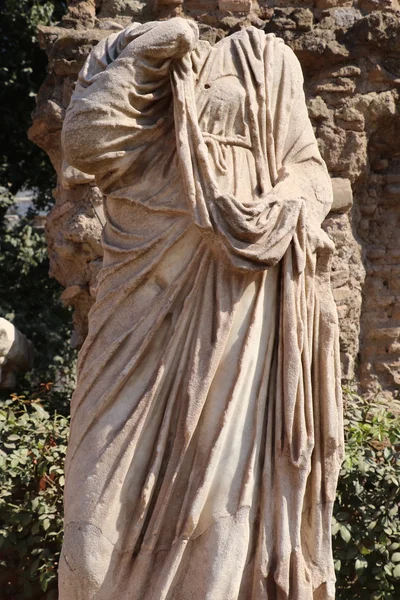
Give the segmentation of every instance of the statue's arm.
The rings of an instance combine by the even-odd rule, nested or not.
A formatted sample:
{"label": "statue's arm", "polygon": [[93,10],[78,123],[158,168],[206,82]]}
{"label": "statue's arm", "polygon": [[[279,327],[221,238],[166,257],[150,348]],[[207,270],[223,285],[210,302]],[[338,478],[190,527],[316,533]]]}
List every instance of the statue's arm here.
{"label": "statue's arm", "polygon": [[[164,61],[170,59],[180,58],[193,49],[198,40],[198,28],[195,22],[181,17],[177,17],[166,21],[150,23],[142,27],[143,33],[137,36],[133,43],[128,44],[126,48],[122,51],[120,57],[127,57],[147,59],[159,66],[168,67],[170,63],[165,64]],[[135,31],[139,33],[140,29]]]}
{"label": "statue's arm", "polygon": [[[198,37],[197,25],[190,21],[179,17],[165,22],[149,23],[135,28],[131,33],[121,32],[120,45],[123,49],[104,69],[96,72],[91,77],[90,64],[99,64],[107,50],[107,41],[95,48],[81,74],[82,83],[78,84],[65,118],[62,136],[64,154],[71,165],[108,183],[122,175],[131,164],[140,160],[142,150],[165,133],[167,115],[171,113],[172,96],[169,72],[173,59],[181,57],[195,47]],[[114,35],[113,44],[115,48],[117,40]],[[129,34],[133,39],[129,43]]]}
{"label": "statue's arm", "polygon": [[[325,163],[320,154],[314,132],[309,118],[303,86],[303,73],[299,62],[293,51],[287,46],[283,44],[277,44],[276,60],[280,65],[279,74],[281,79],[274,87],[275,94],[273,112],[283,123],[274,125],[274,130],[280,132],[281,137],[286,141],[277,143],[278,161],[280,168],[274,190],[273,195],[290,197],[294,190],[305,199],[307,207],[309,229],[319,229],[320,225],[330,209],[332,202],[332,184]],[[290,98],[287,106],[291,106],[286,115],[284,106],[277,107],[282,98]]]}

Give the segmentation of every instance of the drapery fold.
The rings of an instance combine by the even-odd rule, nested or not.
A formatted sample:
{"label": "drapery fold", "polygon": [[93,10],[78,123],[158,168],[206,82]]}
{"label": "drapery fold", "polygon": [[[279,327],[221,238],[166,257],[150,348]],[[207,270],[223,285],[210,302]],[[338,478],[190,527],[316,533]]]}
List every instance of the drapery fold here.
{"label": "drapery fold", "polygon": [[[90,315],[89,334],[80,355],[78,385],[72,403],[72,422],[66,469],[65,515],[66,533],[60,565],[60,600],[105,600],[114,597],[132,600],[186,600],[189,594],[197,600],[333,600],[334,578],[330,536],[330,519],[343,447],[337,316],[328,280],[332,243],[320,227],[332,201],[330,181],[308,119],[299,63],[282,41],[252,27],[211,46],[198,40],[196,24],[180,19],[132,26],[97,45],[82,71],[63,128],[63,147],[69,163],[94,177],[105,196],[104,264],[99,280],[98,298]],[[211,129],[219,95],[230,100],[217,135]],[[228,179],[225,164],[236,165]]]}

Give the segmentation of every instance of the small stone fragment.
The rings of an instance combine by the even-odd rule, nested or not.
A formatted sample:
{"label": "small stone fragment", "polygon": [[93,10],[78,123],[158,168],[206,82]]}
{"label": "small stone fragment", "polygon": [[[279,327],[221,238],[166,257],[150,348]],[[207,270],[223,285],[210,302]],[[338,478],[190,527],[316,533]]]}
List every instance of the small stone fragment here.
{"label": "small stone fragment", "polygon": [[336,177],[332,179],[333,195],[333,202],[332,206],[331,211],[336,212],[344,212],[350,210],[353,203],[353,194],[351,185],[350,180]]}
{"label": "small stone fragment", "polygon": [[30,370],[33,365],[34,352],[32,342],[25,337],[11,322],[3,318],[0,318],[0,389],[12,389],[15,385],[16,373],[22,373]]}
{"label": "small stone fragment", "polygon": [[252,0],[219,0],[219,8],[221,11],[240,12],[249,12],[251,9]]}

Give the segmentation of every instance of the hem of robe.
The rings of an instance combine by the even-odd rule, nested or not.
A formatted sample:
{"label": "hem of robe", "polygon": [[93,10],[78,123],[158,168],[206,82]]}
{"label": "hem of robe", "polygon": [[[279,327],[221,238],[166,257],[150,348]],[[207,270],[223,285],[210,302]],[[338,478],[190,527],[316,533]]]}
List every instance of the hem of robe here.
{"label": "hem of robe", "polygon": [[[79,557],[73,557],[64,547],[60,557],[60,582],[62,581],[64,568],[77,574],[76,578],[68,576],[68,592],[77,600],[108,600],[122,596],[128,600],[186,600],[190,597],[206,600],[301,600],[306,598],[311,600],[335,600],[335,576],[329,573],[329,568],[304,579],[304,585],[293,587],[288,592],[276,582],[277,574],[272,568],[264,574],[257,573],[256,558],[250,549],[254,544],[252,527],[256,519],[250,519],[251,506],[242,506],[236,512],[218,517],[201,532],[188,538],[182,537],[176,538],[170,547],[147,550],[142,546],[139,553],[135,556],[135,566],[132,572],[132,553],[128,551],[122,552],[104,535],[98,526],[90,522],[78,521],[69,523],[66,528],[75,528],[81,532],[87,531],[90,545],[104,549],[106,545],[110,550],[109,568],[112,573],[114,560],[118,561],[119,566],[116,572],[126,569],[131,571],[120,588],[120,581],[112,582],[110,577],[104,577],[106,590],[100,582],[95,586],[90,582],[90,592],[85,588],[78,563]],[[218,580],[204,578],[204,562],[193,560],[193,554],[198,553],[204,548],[207,556],[209,551],[207,538],[220,528],[224,521],[228,524],[227,532],[237,525],[249,528],[249,537],[242,566],[237,569],[237,561],[233,560],[229,570],[229,556],[222,562],[219,556],[213,556],[213,564],[209,566],[225,574],[223,579],[219,576]],[[304,563],[301,548],[293,548],[289,553],[279,557],[280,564],[294,561]],[[162,562],[169,575],[169,582],[163,577],[156,578],[158,555],[163,555]],[[237,588],[230,591],[226,588],[237,575]],[[191,568],[200,564],[200,577],[196,577]],[[59,600],[65,600],[61,590],[67,590],[61,585]],[[235,549],[229,546],[230,556],[233,558]],[[186,568],[183,573],[178,572],[184,562]],[[199,582],[201,589],[196,589],[193,582]],[[71,587],[75,578],[77,587]],[[185,552],[190,554],[185,561]]]}

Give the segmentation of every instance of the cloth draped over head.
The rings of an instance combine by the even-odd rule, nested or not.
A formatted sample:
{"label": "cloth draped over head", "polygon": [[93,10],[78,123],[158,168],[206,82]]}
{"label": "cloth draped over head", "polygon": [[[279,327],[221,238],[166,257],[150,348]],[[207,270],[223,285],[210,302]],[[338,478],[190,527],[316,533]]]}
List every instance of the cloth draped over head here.
{"label": "cloth draped over head", "polygon": [[[72,424],[66,471],[66,530],[60,570],[60,600],[120,597],[135,600],[183,599],[191,591],[195,600],[333,600],[334,582],[330,522],[343,446],[337,317],[328,279],[333,245],[320,226],[332,203],[331,185],[307,115],[300,67],[292,51],[280,40],[252,27],[219,42],[213,49],[198,41],[196,25],[181,18],[159,23],[135,24],[99,43],[86,61],[66,116],[63,133],[64,152],[71,165],[94,176],[105,196],[107,223],[103,238],[105,254],[97,301],[90,315],[89,335],[80,354],[78,385],[72,403]],[[251,386],[257,384],[261,419],[252,429],[254,483],[250,502],[239,500],[224,521],[209,507],[209,550],[200,526],[208,503],[213,506],[210,473],[226,467],[217,459],[222,437],[233,425],[229,411],[221,407],[220,426],[201,463],[197,458],[205,445],[209,401],[227,406],[236,392],[218,396],[214,389],[229,345],[229,335],[251,284],[276,307],[267,373],[245,386],[238,400],[245,412]],[[230,59],[246,92],[247,122],[256,186],[238,195],[223,187],[200,121],[199,95],[218,61]],[[235,552],[223,559],[216,549],[231,535],[250,504],[246,557],[235,565]],[[265,352],[261,340],[258,349],[246,342],[233,369],[231,391]],[[205,564],[195,568],[203,587],[185,587],[195,559],[195,543]],[[157,282],[161,291],[150,292],[150,282]],[[149,419],[162,404],[162,417]],[[271,285],[268,273],[277,275],[277,286]],[[165,349],[153,348],[158,335]],[[243,483],[237,497],[248,494]],[[86,494],[76,494],[78,488],[86,485]],[[224,584],[224,569],[232,581]],[[74,560],[82,565],[71,570]],[[172,324],[164,325],[172,313]],[[215,559],[217,568],[207,567]]]}

